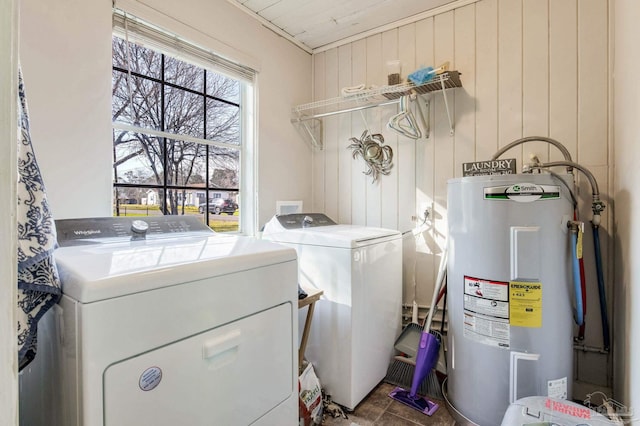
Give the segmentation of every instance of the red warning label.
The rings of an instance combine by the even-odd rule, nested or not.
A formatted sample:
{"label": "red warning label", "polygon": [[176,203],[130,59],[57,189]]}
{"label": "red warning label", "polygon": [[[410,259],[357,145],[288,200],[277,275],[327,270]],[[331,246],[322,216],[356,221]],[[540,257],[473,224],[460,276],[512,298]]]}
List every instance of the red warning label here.
{"label": "red warning label", "polygon": [[497,281],[464,276],[464,298],[463,302],[464,314],[464,337],[488,345],[508,349],[510,345],[509,308],[509,282]]}

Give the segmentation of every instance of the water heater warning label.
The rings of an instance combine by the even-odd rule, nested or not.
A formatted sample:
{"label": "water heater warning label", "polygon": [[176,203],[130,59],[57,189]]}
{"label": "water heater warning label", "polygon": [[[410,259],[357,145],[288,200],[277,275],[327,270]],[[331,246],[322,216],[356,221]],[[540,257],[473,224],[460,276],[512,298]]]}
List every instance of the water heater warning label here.
{"label": "water heater warning label", "polygon": [[563,376],[563,378],[555,380],[549,380],[547,385],[549,390],[547,392],[549,397],[562,399],[566,399],[568,396],[567,387],[568,389],[567,382],[567,378]]}
{"label": "water heater warning label", "polygon": [[509,348],[510,331],[509,324],[509,282],[495,281],[464,276],[464,336],[480,343],[503,348]]}
{"label": "water heater warning label", "polygon": [[513,281],[509,283],[510,293],[510,322],[512,326],[528,327],[533,328],[538,328],[542,327],[542,284],[539,282],[523,282]]}

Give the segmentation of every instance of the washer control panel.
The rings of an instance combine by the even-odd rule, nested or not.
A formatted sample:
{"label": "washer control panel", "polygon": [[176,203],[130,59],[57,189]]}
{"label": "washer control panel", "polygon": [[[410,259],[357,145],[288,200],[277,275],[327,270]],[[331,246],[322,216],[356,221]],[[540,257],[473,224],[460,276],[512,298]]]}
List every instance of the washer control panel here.
{"label": "washer control panel", "polygon": [[282,227],[286,229],[294,229],[334,225],[338,224],[324,214],[320,213],[293,213],[295,214],[278,215],[277,218]]}

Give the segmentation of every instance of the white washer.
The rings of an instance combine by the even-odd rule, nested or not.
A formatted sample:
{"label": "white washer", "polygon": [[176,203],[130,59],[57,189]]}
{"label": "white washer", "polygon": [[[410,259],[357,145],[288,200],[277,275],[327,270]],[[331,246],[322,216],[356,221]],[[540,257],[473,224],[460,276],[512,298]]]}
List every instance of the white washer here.
{"label": "white washer", "polygon": [[305,356],[315,367],[321,384],[337,403],[352,409],[384,378],[394,351],[394,343],[401,329],[402,283],[402,234],[395,230],[349,225],[339,225],[323,214],[307,213],[274,216],[264,227],[263,237],[295,248],[298,252],[299,272],[299,283],[304,287],[314,287],[324,290],[323,297],[316,304]]}
{"label": "white washer", "polygon": [[[48,425],[80,426],[173,425],[292,425],[298,422],[297,346],[297,271],[296,252],[290,248],[252,238],[217,234],[206,228],[195,216],[144,218],[148,228],[145,239],[143,222],[134,233],[131,218],[105,218],[56,221],[61,247],[54,253],[63,284],[63,297],[52,313],[55,321],[51,360],[55,367],[42,374],[54,383],[58,380],[57,391],[43,399],[34,394],[21,395],[21,413],[45,411]],[[44,344],[37,354],[46,357],[47,348]]]}

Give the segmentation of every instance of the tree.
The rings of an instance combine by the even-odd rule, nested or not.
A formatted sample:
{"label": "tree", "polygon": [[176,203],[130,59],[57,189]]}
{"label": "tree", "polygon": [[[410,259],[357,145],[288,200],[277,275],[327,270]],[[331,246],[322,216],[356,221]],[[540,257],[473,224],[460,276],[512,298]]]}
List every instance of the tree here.
{"label": "tree", "polygon": [[[175,139],[164,138],[144,133],[114,130],[113,141],[114,178],[116,182],[123,180],[121,167],[127,164],[136,164],[154,178],[157,185],[166,188],[166,193],[160,195],[160,209],[166,214],[184,214],[186,189],[171,188],[174,186],[183,186],[211,180],[205,178],[208,165],[210,177],[214,170],[231,171],[237,175],[239,161],[240,119],[238,102],[239,94],[239,85],[237,81],[124,40],[113,37],[112,120],[122,122],[138,127],[162,131],[177,135]],[[183,135],[237,145],[238,149],[181,140],[179,135]],[[125,180],[129,183],[143,183],[132,175]]]}

